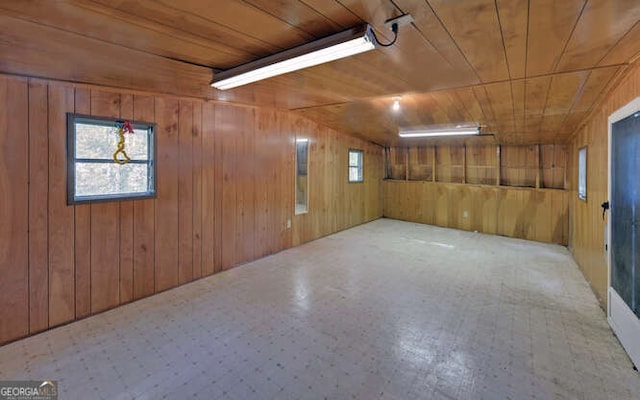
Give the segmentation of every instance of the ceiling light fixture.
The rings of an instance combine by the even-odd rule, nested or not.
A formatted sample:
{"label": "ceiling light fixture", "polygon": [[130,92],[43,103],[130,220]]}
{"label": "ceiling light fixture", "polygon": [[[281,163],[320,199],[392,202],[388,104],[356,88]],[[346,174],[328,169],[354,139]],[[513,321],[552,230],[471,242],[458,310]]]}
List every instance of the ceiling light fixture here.
{"label": "ceiling light fixture", "polygon": [[428,137],[454,136],[473,135],[480,135],[480,126],[456,126],[458,127],[442,128],[406,128],[408,129],[401,128],[399,131],[399,136],[405,138]]}
{"label": "ceiling light fixture", "polygon": [[398,112],[400,109],[400,103],[401,97],[397,96],[395,97],[393,97],[393,103],[392,108],[394,112]]}
{"label": "ceiling light fixture", "polygon": [[375,49],[376,42],[371,25],[365,24],[285,51],[253,61],[243,65],[215,74],[211,86],[221,90],[229,89],[290,72],[332,61]]}
{"label": "ceiling light fixture", "polygon": [[378,46],[387,47],[395,43],[398,36],[398,27],[411,22],[412,18],[408,14],[384,22],[394,32],[394,39],[389,43],[384,44],[379,42],[372,27],[368,24],[364,24],[272,55],[214,74],[211,86],[220,90],[226,90],[279,75],[325,63],[375,49]]}

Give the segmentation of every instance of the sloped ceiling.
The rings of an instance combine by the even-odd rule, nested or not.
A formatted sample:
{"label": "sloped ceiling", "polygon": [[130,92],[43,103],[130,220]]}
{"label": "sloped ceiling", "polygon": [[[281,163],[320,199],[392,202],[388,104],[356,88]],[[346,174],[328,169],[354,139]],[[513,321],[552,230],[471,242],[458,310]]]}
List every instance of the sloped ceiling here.
{"label": "sloped ceiling", "polygon": [[[86,0],[42,1],[3,0],[0,5],[0,72],[59,79],[288,109],[341,131],[384,145],[403,144],[397,135],[398,127],[475,121],[482,124],[495,142],[514,144],[565,142],[614,80],[637,58],[640,51],[640,1],[636,0],[179,0]],[[412,14],[415,22],[401,28],[396,45],[223,92],[208,87],[214,73],[366,22],[373,25],[382,41],[392,38],[383,21],[406,13]],[[401,111],[395,114],[390,108],[393,96],[402,96]]]}

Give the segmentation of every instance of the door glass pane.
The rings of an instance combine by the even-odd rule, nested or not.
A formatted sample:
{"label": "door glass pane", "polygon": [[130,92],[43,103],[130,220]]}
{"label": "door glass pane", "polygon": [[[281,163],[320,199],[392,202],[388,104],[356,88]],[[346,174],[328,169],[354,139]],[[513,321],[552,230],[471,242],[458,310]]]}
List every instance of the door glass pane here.
{"label": "door glass pane", "polygon": [[611,274],[611,285],[636,315],[640,316],[640,311],[638,307],[640,292],[640,269],[638,265],[640,257],[637,253],[640,249],[640,235],[638,231],[640,224],[640,190],[638,190],[638,178],[640,174],[640,114],[636,113],[638,117],[634,115],[612,124],[612,187],[611,212],[612,233],[611,242],[612,259]]}

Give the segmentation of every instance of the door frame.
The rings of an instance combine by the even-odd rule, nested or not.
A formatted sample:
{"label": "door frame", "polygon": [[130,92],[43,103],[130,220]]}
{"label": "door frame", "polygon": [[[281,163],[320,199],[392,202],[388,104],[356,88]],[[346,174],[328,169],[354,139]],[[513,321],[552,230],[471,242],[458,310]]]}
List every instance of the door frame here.
{"label": "door frame", "polygon": [[[640,319],[636,316],[625,302],[611,286],[611,229],[611,211],[607,221],[606,252],[605,256],[607,263],[608,272],[607,277],[607,319],[609,324],[632,361],[636,368],[640,369],[640,336]],[[617,122],[639,111],[640,111],[640,95],[628,103],[611,114],[608,119],[608,198],[612,199],[612,125]],[[615,203],[610,206],[615,208]]]}

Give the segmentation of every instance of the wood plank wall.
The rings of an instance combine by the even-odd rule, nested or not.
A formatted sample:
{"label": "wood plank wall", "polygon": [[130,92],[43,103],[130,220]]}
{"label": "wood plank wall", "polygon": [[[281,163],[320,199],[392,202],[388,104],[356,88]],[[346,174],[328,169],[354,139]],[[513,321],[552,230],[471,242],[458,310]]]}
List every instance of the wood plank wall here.
{"label": "wood plank wall", "polygon": [[495,185],[497,182],[497,171],[499,167],[498,150],[496,146],[485,145],[481,146],[466,146],[466,172],[465,179],[466,183],[489,185]]}
{"label": "wood plank wall", "polygon": [[544,189],[515,188],[465,184],[429,182],[385,180],[383,185],[384,201],[384,216],[395,219],[466,230],[567,245],[569,230],[568,207],[569,191]]}
{"label": "wood plank wall", "polygon": [[[351,137],[346,137],[328,128],[318,128],[312,121],[299,120],[295,127],[297,138],[309,138],[309,167],[308,171],[309,191],[308,213],[296,215],[293,220],[293,246],[354,226],[365,221],[371,221],[381,217],[382,203],[381,185],[383,174],[383,155],[380,146]],[[348,169],[339,167],[348,164],[348,149],[363,150],[364,172],[364,183],[348,183]],[[341,196],[334,196],[338,192]]]}
{"label": "wood plank wall", "polygon": [[548,189],[564,189],[568,146],[562,145],[501,146],[452,144],[426,147],[392,148],[385,150],[387,179],[383,185],[385,217],[461,229],[566,245],[569,237],[568,191]]}
{"label": "wood plank wall", "polygon": [[563,144],[531,145],[524,146],[506,145],[499,146],[491,145],[472,145],[456,144],[446,145],[389,148],[385,150],[386,157],[385,178],[399,180],[413,180],[507,186],[564,189],[567,164],[568,146]]}
{"label": "wood plank wall", "polygon": [[[0,309],[0,344],[109,309],[292,246],[381,216],[382,148],[350,138],[286,112],[88,86],[0,75]],[[157,123],[158,195],[156,199],[66,206],[66,112],[73,112]],[[293,230],[287,227],[293,216],[294,135],[302,131],[313,138],[311,157],[312,165],[310,213],[306,217],[293,219]],[[346,185],[348,147],[365,149],[365,184]]]}
{"label": "wood plank wall", "polygon": [[[604,101],[595,108],[589,118],[572,139],[569,165],[568,186],[571,191],[570,201],[571,231],[569,246],[577,262],[603,306],[606,306],[608,274],[606,255],[604,248],[605,228],[608,216],[603,221],[601,203],[608,199],[608,116],[640,95],[640,62],[636,61],[608,93]],[[578,161],[578,149],[587,146],[587,201],[582,200],[577,197]]]}

